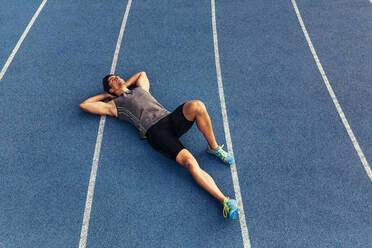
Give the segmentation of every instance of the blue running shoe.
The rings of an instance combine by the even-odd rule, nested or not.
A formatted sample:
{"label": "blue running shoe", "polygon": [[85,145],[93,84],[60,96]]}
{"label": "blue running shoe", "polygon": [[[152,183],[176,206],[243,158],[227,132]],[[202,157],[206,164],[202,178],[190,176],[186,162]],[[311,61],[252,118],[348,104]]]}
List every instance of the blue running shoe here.
{"label": "blue running shoe", "polygon": [[219,158],[225,163],[229,165],[231,165],[235,163],[234,158],[227,152],[222,149],[224,146],[224,145],[216,147],[216,150],[212,150],[208,145],[207,151],[208,153],[213,154]]}
{"label": "blue running shoe", "polygon": [[238,209],[236,200],[228,198],[224,201],[223,215],[225,218],[229,217],[231,219],[236,219],[238,215]]}

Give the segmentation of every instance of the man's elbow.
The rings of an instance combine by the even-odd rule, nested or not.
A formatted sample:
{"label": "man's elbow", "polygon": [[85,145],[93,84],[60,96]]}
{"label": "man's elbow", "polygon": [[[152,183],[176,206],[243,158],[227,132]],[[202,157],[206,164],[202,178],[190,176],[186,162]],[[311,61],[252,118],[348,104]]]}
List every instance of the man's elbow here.
{"label": "man's elbow", "polygon": [[86,113],[87,111],[86,104],[85,103],[81,103],[79,106],[81,110],[85,111]]}

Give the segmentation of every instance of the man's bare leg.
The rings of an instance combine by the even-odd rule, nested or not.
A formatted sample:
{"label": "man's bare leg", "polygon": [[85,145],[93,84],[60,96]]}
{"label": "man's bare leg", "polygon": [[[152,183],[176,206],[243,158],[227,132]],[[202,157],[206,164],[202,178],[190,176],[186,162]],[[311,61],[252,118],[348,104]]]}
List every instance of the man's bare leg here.
{"label": "man's bare leg", "polygon": [[214,135],[210,118],[205,106],[201,101],[197,100],[193,100],[188,102],[184,104],[183,109],[183,113],[187,120],[191,121],[195,120],[198,128],[203,134],[207,141],[211,149],[215,150],[218,146]]}
{"label": "man's bare leg", "polygon": [[185,167],[190,173],[199,186],[200,186],[204,189],[221,203],[223,203],[225,199],[227,199],[223,193],[220,190],[215,183],[212,177],[206,172],[200,168],[196,160],[192,154],[186,149],[182,149],[178,154],[176,158],[177,163],[178,163]]}

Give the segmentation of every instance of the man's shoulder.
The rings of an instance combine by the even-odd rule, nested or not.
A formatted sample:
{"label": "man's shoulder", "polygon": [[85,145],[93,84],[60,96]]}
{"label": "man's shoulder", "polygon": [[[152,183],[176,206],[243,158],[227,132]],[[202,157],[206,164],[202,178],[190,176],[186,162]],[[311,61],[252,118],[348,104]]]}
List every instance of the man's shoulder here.
{"label": "man's shoulder", "polygon": [[146,93],[151,95],[152,94],[148,91],[150,90],[147,90],[141,87],[138,86],[132,89],[132,91],[133,91]]}

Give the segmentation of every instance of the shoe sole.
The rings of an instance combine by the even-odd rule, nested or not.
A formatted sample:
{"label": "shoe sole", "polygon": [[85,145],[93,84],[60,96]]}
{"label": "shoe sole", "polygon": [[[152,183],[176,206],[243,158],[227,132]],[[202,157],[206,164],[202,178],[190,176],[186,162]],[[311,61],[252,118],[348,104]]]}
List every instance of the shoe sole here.
{"label": "shoe sole", "polygon": [[222,158],[217,157],[215,153],[211,152],[208,150],[205,151],[210,154],[215,156],[218,160],[222,161],[225,165],[230,166],[236,162],[234,161],[236,160],[232,161],[232,163],[226,161],[226,162],[221,159]]}
{"label": "shoe sole", "polygon": [[232,219],[236,219],[238,215],[238,208],[235,209],[230,211],[229,213],[229,217]]}

